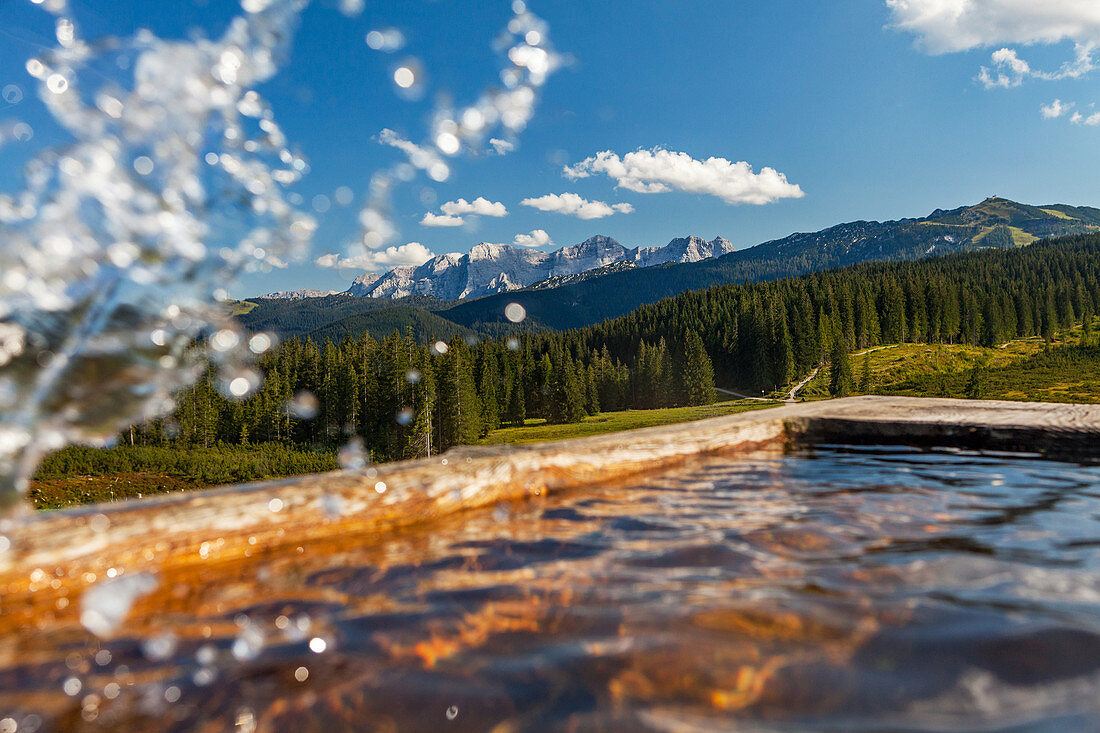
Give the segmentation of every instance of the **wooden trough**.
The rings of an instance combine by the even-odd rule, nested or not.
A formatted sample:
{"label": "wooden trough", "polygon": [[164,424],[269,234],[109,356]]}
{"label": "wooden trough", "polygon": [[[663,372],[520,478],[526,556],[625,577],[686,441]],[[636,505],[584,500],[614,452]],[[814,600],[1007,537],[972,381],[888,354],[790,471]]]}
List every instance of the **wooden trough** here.
{"label": "wooden trough", "polygon": [[535,445],[457,448],[437,457],[383,465],[361,471],[333,472],[45,513],[28,518],[7,536],[12,546],[0,555],[0,586],[12,594],[27,590],[43,572],[73,584],[113,568],[132,572],[205,562],[213,553],[220,558],[246,557],[271,547],[354,533],[367,542],[393,531],[459,511],[564,490],[575,489],[646,472],[659,471],[698,455],[726,453],[734,455],[766,447],[779,449],[823,442],[930,445],[1030,452],[1053,458],[1092,460],[1100,457],[1100,406],[869,396],[786,406],[694,422]]}

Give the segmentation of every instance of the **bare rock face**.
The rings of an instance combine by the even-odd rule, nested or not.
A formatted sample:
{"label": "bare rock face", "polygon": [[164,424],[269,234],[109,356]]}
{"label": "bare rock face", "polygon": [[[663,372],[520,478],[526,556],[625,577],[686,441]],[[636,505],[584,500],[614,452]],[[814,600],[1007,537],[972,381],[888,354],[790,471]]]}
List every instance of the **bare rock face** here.
{"label": "bare rock face", "polygon": [[365,273],[356,277],[349,289],[345,292],[350,295],[361,296],[366,295],[377,280],[379,279],[380,275],[373,273]]}
{"label": "bare rock face", "polygon": [[635,251],[634,260],[639,267],[646,267],[668,263],[691,263],[714,257],[719,257],[734,251],[732,243],[720,236],[709,242],[699,237],[691,236],[682,238],[673,239],[669,244],[663,247],[639,248]]}
{"label": "bare rock face", "polygon": [[350,295],[380,298],[400,298],[412,295],[429,295],[442,300],[473,298],[523,288],[555,278],[573,276],[619,263],[629,263],[633,266],[645,267],[672,262],[686,263],[723,255],[733,251],[732,243],[720,237],[710,242],[694,236],[675,239],[664,247],[627,249],[611,237],[596,235],[581,243],[559,249],[550,253],[503,244],[480,243],[463,255],[447,254],[438,256],[419,266],[397,267],[380,276],[368,273],[360,276],[346,292]]}

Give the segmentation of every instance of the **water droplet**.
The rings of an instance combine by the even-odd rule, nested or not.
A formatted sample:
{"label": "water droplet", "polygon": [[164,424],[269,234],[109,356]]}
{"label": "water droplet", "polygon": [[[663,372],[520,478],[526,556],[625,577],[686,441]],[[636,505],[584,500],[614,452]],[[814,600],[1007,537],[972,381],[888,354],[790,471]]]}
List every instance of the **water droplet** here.
{"label": "water droplet", "polygon": [[288,408],[292,415],[300,419],[306,420],[310,420],[317,416],[319,407],[319,403],[315,395],[311,392],[307,390],[301,390],[295,394],[294,398],[289,403]]}
{"label": "water droplet", "polygon": [[254,624],[250,624],[242,629],[234,641],[230,649],[233,656],[240,661],[247,661],[256,658],[262,652],[265,642],[264,633]]}
{"label": "water droplet", "polygon": [[382,481],[375,482],[374,488],[375,492],[379,494],[383,494],[387,491],[387,487],[386,483]]}
{"label": "water droplet", "polygon": [[367,44],[370,49],[391,53],[403,48],[406,42],[404,35],[400,30],[393,28],[380,28],[372,30],[367,34],[365,39]]}
{"label": "water droplet", "polygon": [[140,156],[134,160],[133,167],[136,172],[141,175],[146,176],[152,173],[154,169],[154,163],[152,159],[147,156]]}
{"label": "water droplet", "polygon": [[240,342],[241,338],[239,333],[231,329],[221,329],[212,336],[210,342],[213,349],[219,352],[227,352],[237,347]]}
{"label": "water droplet", "polygon": [[505,315],[508,320],[513,323],[521,323],[526,317],[526,309],[521,304],[512,302],[505,307]]}
{"label": "water droplet", "polygon": [[414,368],[407,371],[406,374],[406,381],[411,384],[415,384],[419,383],[422,377],[422,374],[420,370]]}
{"label": "water droplet", "polygon": [[432,351],[438,355],[445,355],[449,350],[449,346],[445,342],[441,341],[436,341],[432,346]]}
{"label": "water droplet", "polygon": [[85,591],[81,599],[80,623],[90,632],[100,637],[110,636],[126,618],[134,602],[154,591],[158,584],[156,577],[149,573],[141,572],[102,581]]}
{"label": "water droplet", "polygon": [[324,652],[327,648],[327,642],[323,639],[319,637],[312,637],[309,642],[309,648],[313,653],[320,654]]}
{"label": "water droplet", "polygon": [[299,682],[303,682],[307,680],[309,676],[309,671],[305,666],[300,666],[295,670],[294,675],[295,679]]}
{"label": "water droplet", "polygon": [[181,692],[178,686],[169,686],[164,693],[164,697],[167,702],[171,704],[177,702],[181,696]]}
{"label": "water droplet", "polygon": [[255,716],[252,710],[247,707],[240,707],[237,712],[235,722],[235,729],[236,733],[255,733],[257,726]]}
{"label": "water droplet", "polygon": [[252,336],[249,340],[248,345],[251,352],[258,355],[266,352],[274,346],[275,340],[273,335],[266,333],[259,333]]}
{"label": "water droplet", "polygon": [[32,139],[34,134],[31,126],[24,122],[17,122],[12,129],[12,134],[15,139],[21,142],[26,142]]}
{"label": "water droplet", "polygon": [[520,343],[518,339],[511,337],[506,340],[506,347],[510,350],[515,351],[519,349]]}
{"label": "water droplet", "polygon": [[458,707],[453,705],[448,707],[446,711],[446,718],[449,720],[455,720],[458,714]]}
{"label": "water droplet", "polygon": [[277,513],[281,511],[284,507],[284,503],[281,499],[277,498],[272,498],[268,503],[268,507],[269,511],[273,513]]}
{"label": "water droplet", "polygon": [[399,66],[394,73],[394,82],[403,89],[407,89],[413,86],[416,82],[416,77],[414,71],[410,68],[406,66]]}
{"label": "water droplet", "polygon": [[68,90],[69,84],[68,80],[62,75],[58,73],[54,73],[47,78],[46,85],[48,90],[55,94],[61,94]]}
{"label": "water droplet", "polygon": [[459,152],[460,148],[460,142],[457,136],[449,132],[443,132],[437,136],[435,142],[440,151],[447,155],[453,155]]}
{"label": "water droplet", "polygon": [[[342,497],[338,495],[327,494],[321,497],[321,507],[324,514],[330,518],[337,518],[343,515],[344,511],[344,501]],[[280,619],[284,619],[284,626],[278,628],[285,628],[286,616],[280,616],[276,621],[277,627]]]}
{"label": "water droplet", "polygon": [[398,411],[395,418],[397,423],[402,426],[408,426],[414,420],[414,411],[408,407],[404,407]]}
{"label": "water droplet", "polygon": [[21,88],[14,84],[8,84],[3,87],[2,93],[0,93],[4,102],[14,105],[20,103],[23,98],[23,93]]}
{"label": "water droplet", "polygon": [[361,470],[368,464],[369,456],[364,447],[361,437],[355,436],[346,444],[340,448],[337,454],[337,460],[339,465],[345,470]]}
{"label": "water droplet", "polygon": [[201,687],[207,686],[213,683],[217,675],[216,670],[210,667],[201,667],[193,674],[192,679],[195,685]]}
{"label": "water droplet", "polygon": [[68,677],[63,683],[62,689],[67,696],[75,696],[79,694],[82,688],[82,683],[77,677]]}
{"label": "water droplet", "polygon": [[145,641],[142,645],[142,649],[147,658],[153,661],[163,661],[169,658],[175,651],[177,647],[177,640],[175,635],[170,632],[163,632]]}
{"label": "water droplet", "polygon": [[262,381],[259,373],[252,369],[244,369],[235,368],[226,369],[219,379],[218,384],[219,391],[228,399],[241,400],[247,397],[259,387]]}
{"label": "water droplet", "polygon": [[201,665],[206,666],[212,665],[217,660],[217,649],[211,644],[205,644],[196,651],[196,659]]}

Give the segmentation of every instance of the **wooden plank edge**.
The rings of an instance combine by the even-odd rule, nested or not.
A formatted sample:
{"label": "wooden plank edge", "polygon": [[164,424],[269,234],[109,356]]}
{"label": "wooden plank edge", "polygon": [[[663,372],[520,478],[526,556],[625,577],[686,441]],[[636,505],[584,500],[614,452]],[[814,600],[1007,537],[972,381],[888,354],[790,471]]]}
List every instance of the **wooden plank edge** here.
{"label": "wooden plank edge", "polygon": [[0,555],[0,586],[15,590],[36,568],[58,577],[75,578],[112,568],[128,572],[160,568],[167,563],[200,563],[212,558],[242,557],[273,546],[347,533],[384,538],[385,533],[465,510],[667,469],[695,456],[717,453],[742,453],[762,447],[825,442],[896,444],[934,444],[1000,450],[1025,450],[1055,457],[1094,460],[1100,453],[1100,406],[870,396],[792,405],[686,423],[532,445],[455,448],[439,457],[382,465],[362,471],[333,472],[35,514],[7,535],[12,547]]}

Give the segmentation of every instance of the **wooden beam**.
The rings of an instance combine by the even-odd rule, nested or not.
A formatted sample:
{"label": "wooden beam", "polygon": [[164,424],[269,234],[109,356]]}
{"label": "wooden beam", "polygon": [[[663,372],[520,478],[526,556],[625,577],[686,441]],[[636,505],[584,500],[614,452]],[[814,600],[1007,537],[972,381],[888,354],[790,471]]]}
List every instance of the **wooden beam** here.
{"label": "wooden beam", "polygon": [[932,444],[996,450],[1024,450],[1052,457],[1086,460],[1100,458],[1100,406],[1059,404],[882,397],[861,397],[792,405],[693,422],[533,445],[458,448],[433,458],[381,465],[363,471],[326,473],[42,513],[27,518],[6,535],[12,546],[0,555],[0,586],[16,592],[38,568],[73,579],[119,567],[128,572],[248,555],[265,547],[352,533],[383,538],[385,533],[464,510],[666,469],[695,456],[819,442],[845,443]]}

